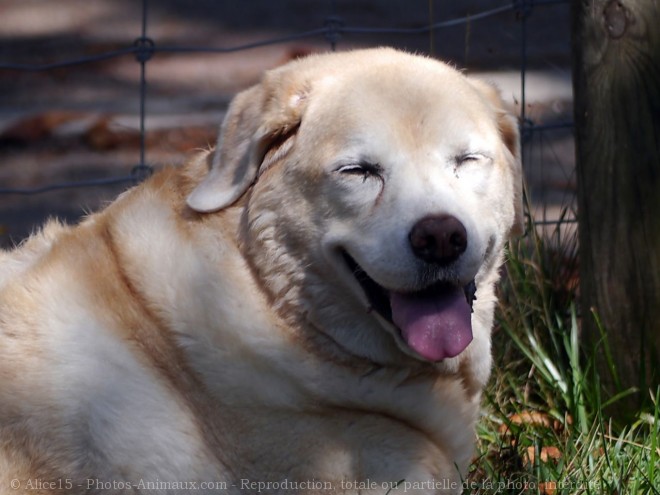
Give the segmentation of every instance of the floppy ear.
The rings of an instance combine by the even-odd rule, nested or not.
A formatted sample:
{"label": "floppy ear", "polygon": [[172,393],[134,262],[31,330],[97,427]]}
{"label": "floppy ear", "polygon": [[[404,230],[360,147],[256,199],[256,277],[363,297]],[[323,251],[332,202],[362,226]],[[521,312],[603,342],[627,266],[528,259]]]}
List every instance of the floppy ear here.
{"label": "floppy ear", "polygon": [[215,212],[233,204],[254,182],[260,173],[273,163],[284,157],[291,149],[301,119],[307,92],[307,85],[289,80],[287,85],[278,72],[266,76],[261,84],[252,87],[238,94],[231,103],[221,128],[218,142],[209,173],[187,198],[187,203],[190,208],[198,212]]}
{"label": "floppy ear", "polygon": [[510,237],[523,235],[525,228],[525,220],[523,206],[523,180],[520,143],[520,138],[517,120],[505,107],[498,89],[491,85],[483,81],[470,78],[469,81],[490,103],[495,111],[499,130],[502,140],[510,154],[509,161],[513,178],[514,194],[514,221],[510,231]]}

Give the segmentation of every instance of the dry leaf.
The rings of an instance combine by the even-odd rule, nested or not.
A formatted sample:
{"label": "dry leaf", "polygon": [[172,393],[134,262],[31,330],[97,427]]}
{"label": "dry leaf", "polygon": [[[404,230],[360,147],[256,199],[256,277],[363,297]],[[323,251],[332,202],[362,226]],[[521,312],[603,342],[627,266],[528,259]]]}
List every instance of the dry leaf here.
{"label": "dry leaf", "polygon": [[[540,458],[541,462],[546,463],[550,459],[555,460],[561,458],[561,453],[557,447],[550,446],[548,447],[542,447],[540,451]],[[536,457],[536,448],[533,446],[529,446],[526,450],[525,454],[523,458],[525,464],[534,464]]]}
{"label": "dry leaf", "polygon": [[23,118],[12,124],[3,131],[0,135],[0,141],[9,141],[24,144],[28,144],[51,137],[59,126],[85,117],[85,113],[70,111],[48,111],[39,114]]}
{"label": "dry leaf", "polygon": [[538,487],[540,494],[545,495],[554,495],[557,491],[557,483],[553,481],[547,481],[549,482],[544,482],[539,484]]}

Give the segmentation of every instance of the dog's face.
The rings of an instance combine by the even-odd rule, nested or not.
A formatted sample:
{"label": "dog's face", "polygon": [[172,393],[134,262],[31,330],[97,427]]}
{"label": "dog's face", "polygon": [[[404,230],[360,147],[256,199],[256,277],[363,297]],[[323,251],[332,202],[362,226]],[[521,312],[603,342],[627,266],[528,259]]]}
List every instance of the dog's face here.
{"label": "dog's face", "polygon": [[243,196],[245,250],[276,307],[306,320],[345,351],[383,363],[399,362],[403,359],[444,363],[449,369],[474,339],[489,337],[475,334],[473,326],[481,302],[472,300],[482,284],[491,286],[507,236],[519,229],[522,221],[518,140],[515,122],[503,112],[496,92],[485,84],[472,81],[437,61],[382,49],[312,57],[288,65],[268,74],[263,83],[239,95],[228,112],[211,172],[189,198],[189,205],[197,211],[210,212],[225,208]]}

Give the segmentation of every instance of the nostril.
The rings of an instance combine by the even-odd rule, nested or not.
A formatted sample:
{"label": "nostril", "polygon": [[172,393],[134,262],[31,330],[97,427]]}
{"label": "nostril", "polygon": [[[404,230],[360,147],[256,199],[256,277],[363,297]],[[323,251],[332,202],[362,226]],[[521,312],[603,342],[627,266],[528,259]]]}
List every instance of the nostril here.
{"label": "nostril", "polygon": [[467,240],[464,228],[462,232],[458,231],[455,232],[450,235],[449,241],[454,250],[459,251],[460,253],[464,252],[467,246]]}
{"label": "nostril", "polygon": [[456,217],[449,215],[438,215],[423,218],[414,225],[409,235],[409,241],[415,256],[429,263],[445,265],[455,261],[467,248],[468,241],[466,228]]}

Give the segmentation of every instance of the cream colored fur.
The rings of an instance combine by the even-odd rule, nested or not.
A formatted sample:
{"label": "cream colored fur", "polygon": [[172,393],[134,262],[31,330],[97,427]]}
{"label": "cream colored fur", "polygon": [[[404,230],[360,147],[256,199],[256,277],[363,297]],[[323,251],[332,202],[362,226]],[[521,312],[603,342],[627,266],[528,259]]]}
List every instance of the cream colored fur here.
{"label": "cream colored fur", "polygon": [[[457,493],[471,458],[481,391],[491,371],[490,337],[495,299],[493,291],[507,238],[519,231],[522,220],[518,139],[515,121],[503,110],[496,91],[436,61],[387,49],[310,56],[267,73],[260,84],[238,95],[229,108],[217,149],[199,154],[181,169],[165,169],[73,228],[52,223],[12,252],[0,253],[0,493],[52,493],[53,482],[67,493],[364,493],[387,493],[387,485],[405,479],[398,489],[421,494]],[[462,354],[438,363],[427,362],[408,348],[395,327],[375,312],[338,252],[345,250],[381,285],[392,290],[415,290],[423,283],[406,240],[412,225],[426,214],[452,214],[464,223],[469,237],[468,249],[453,266],[436,274],[463,283],[475,278],[478,288],[472,321],[474,340]],[[364,162],[380,164],[382,175],[358,177],[346,169]],[[469,162],[456,166],[456,155],[473,154]]]}

